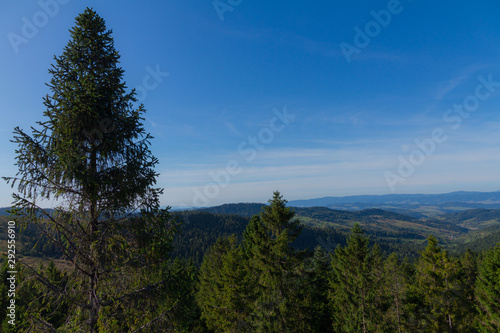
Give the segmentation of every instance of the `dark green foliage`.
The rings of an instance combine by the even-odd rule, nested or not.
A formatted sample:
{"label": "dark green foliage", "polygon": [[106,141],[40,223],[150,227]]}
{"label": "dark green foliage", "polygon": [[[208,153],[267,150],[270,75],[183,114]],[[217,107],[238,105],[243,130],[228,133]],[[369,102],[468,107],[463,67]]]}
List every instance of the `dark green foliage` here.
{"label": "dark green foliage", "polygon": [[250,308],[249,298],[250,288],[248,280],[247,262],[241,247],[237,245],[236,240],[233,236],[228,238],[220,238],[210,249],[205,256],[200,269],[197,298],[197,302],[201,310],[201,318],[206,322],[208,327],[216,332],[248,332],[252,330],[249,322]]}
{"label": "dark green foliage", "polygon": [[[68,286],[69,276],[56,268],[53,262],[50,262],[46,269],[42,266],[33,272],[29,272],[27,268],[23,268],[19,265],[17,266],[15,300],[15,311],[16,317],[14,326],[8,323],[10,317],[5,317],[5,313],[0,313],[2,316],[2,332],[46,332],[48,325],[55,327],[61,327],[66,319],[72,305],[71,302],[63,297],[63,292]],[[7,292],[3,293],[3,291],[8,289],[7,274],[8,269],[5,262],[0,273],[1,282],[0,287],[2,294],[0,298],[2,302],[2,311],[5,311],[7,307],[4,303],[12,298],[7,298]],[[56,292],[50,294],[45,291],[48,285]]]}
{"label": "dark green foliage", "polygon": [[191,260],[174,259],[167,264],[165,269],[166,273],[165,278],[168,282],[164,287],[165,296],[164,301],[167,303],[174,304],[172,311],[172,316],[169,318],[168,325],[163,325],[163,328],[168,327],[175,331],[188,333],[203,332],[205,328],[200,319],[201,312],[196,302],[196,285],[198,281],[198,270]]}
{"label": "dark green foliage", "polygon": [[[142,291],[127,297],[127,302],[116,302],[102,310],[100,314],[99,327],[99,332],[123,332],[136,331],[159,332],[163,331],[174,332],[202,332],[203,328],[200,318],[200,313],[195,300],[195,287],[197,279],[197,269],[191,262],[177,259],[167,261],[157,270],[147,269],[139,271],[130,270],[125,278],[127,284]],[[151,281],[161,281],[152,286]]]}
{"label": "dark green foliage", "polygon": [[382,325],[385,331],[396,332],[402,332],[406,331],[406,322],[405,318],[407,315],[406,296],[407,290],[408,278],[406,273],[402,266],[400,261],[395,253],[391,253],[385,261],[383,265],[383,270],[382,283],[380,287],[380,295],[383,295],[385,304]]}
{"label": "dark green foliage", "polygon": [[331,258],[327,252],[319,245],[314,249],[314,254],[311,260],[311,265],[310,290],[313,309],[314,321],[314,331],[319,332],[328,332],[331,328],[331,311],[328,300],[328,291],[329,287],[328,282],[328,277],[330,272],[331,262]]}
{"label": "dark green foliage", "polygon": [[294,212],[286,207],[286,202],[277,191],[268,206],[264,206],[262,212],[252,218],[243,235],[243,249],[237,245],[235,238],[221,239],[213,246],[203,261],[200,271],[200,280],[197,298],[202,311],[202,317],[210,328],[217,332],[239,332],[243,331],[262,332],[307,332],[313,330],[314,310],[312,303],[311,286],[308,282],[311,276],[305,265],[306,251],[296,251],[290,244],[300,235],[301,227],[298,220],[293,220]]}
{"label": "dark green foliage", "polygon": [[376,293],[378,285],[378,278],[374,271],[374,265],[377,254],[373,252],[369,245],[369,240],[365,235],[358,223],[353,228],[351,234],[348,239],[346,247],[337,247],[332,260],[332,268],[333,270],[330,281],[330,289],[329,297],[332,310],[333,325],[334,331],[347,331],[366,332],[375,330],[382,319],[378,317]]}
{"label": "dark green foliage", "polygon": [[[75,307],[64,325],[70,331],[85,324],[90,332],[112,324],[130,297],[145,289],[145,285],[138,285],[128,277],[131,271],[149,271],[154,267],[159,267],[166,258],[177,223],[171,219],[168,210],[159,210],[159,197],[163,190],[154,188],[158,174],[153,170],[158,161],[149,150],[151,136],[142,127],[144,108],[142,104],[135,110],[132,105],[136,100],[134,91],[128,92],[122,79],[124,71],[118,65],[120,56],[114,48],[113,39],[102,18],[92,9],[87,9],[76,18],[76,26],[70,31],[71,37],[61,56],[55,58],[55,63],[49,71],[52,76],[49,86],[51,93],[44,98],[45,118],[30,135],[19,128],[15,129],[13,142],[17,144],[17,176],[5,179],[18,189],[14,196],[14,213],[19,222],[36,225],[39,229],[75,267],[75,273],[71,275],[70,286],[62,294]],[[57,199],[60,206],[51,211],[41,209],[37,204],[41,199]],[[39,320],[48,328],[52,327],[50,313],[38,312]],[[162,283],[159,276],[141,282],[159,287]],[[133,327],[140,327],[148,317],[140,317]],[[47,292],[57,290],[49,280]],[[117,311],[103,310],[108,307]],[[140,306],[137,311],[146,311]]]}
{"label": "dark green foliage", "polygon": [[338,231],[334,229],[303,226],[301,232],[297,238],[293,241],[291,245],[295,248],[299,250],[307,250],[311,251],[318,245],[322,246],[325,251],[329,252],[333,252],[338,245],[342,246],[346,244],[346,234]]}
{"label": "dark green foliage", "polygon": [[475,305],[475,293],[474,289],[476,284],[478,272],[478,262],[477,255],[467,248],[466,254],[459,258],[460,270],[460,277],[459,277],[461,288],[460,300],[462,313],[462,321],[467,325],[476,327],[478,315]]}
{"label": "dark green foliage", "polygon": [[210,213],[233,215],[233,214],[245,217],[250,218],[254,215],[259,214],[262,208],[266,204],[254,203],[239,203],[235,204],[225,204],[218,206],[206,208],[202,208],[197,211],[212,212]]}
{"label": "dark green foliage", "polygon": [[217,239],[223,237],[227,237],[231,235],[235,235],[238,242],[242,241],[242,235],[249,221],[247,218],[235,215],[224,215],[216,214],[200,211],[187,211],[183,212],[174,212],[173,215],[184,221],[179,232],[175,237],[172,244],[173,246],[172,256],[186,259],[191,258],[196,265],[200,265],[204,255],[211,246],[214,245]]}
{"label": "dark green foliage", "polygon": [[432,332],[451,332],[462,331],[469,324],[463,321],[464,313],[464,309],[461,298],[463,290],[463,287],[460,281],[460,268],[459,263],[448,256],[447,252],[442,250],[438,245],[437,239],[431,236],[428,239],[428,244],[426,248],[422,253],[417,266],[417,285],[423,298],[424,304],[424,317],[421,326],[426,330]]}
{"label": "dark green foliage", "polygon": [[246,255],[248,259],[248,268],[250,272],[251,300],[251,311],[250,320],[255,332],[306,332],[312,330],[313,309],[311,296],[308,292],[308,284],[309,274],[305,271],[303,261],[307,252],[298,252],[290,245],[299,235],[302,228],[299,221],[293,218],[295,214],[290,208],[286,207],[286,202],[279,193],[275,192],[268,206],[264,206],[259,216],[253,217],[244,234],[244,246]]}
{"label": "dark green foliage", "polygon": [[[174,249],[171,254],[173,257],[192,258],[196,265],[200,265],[204,254],[215,243],[218,238],[234,235],[239,242],[242,241],[244,231],[249,223],[249,219],[238,215],[226,215],[211,213],[203,211],[183,211],[171,213],[178,219],[183,221],[179,234],[176,235],[172,244]],[[332,229],[309,227],[305,226],[298,237],[292,243],[293,247],[300,250],[313,249],[319,244],[323,246],[327,251],[333,251],[338,244],[345,245],[345,234]]]}
{"label": "dark green foliage", "polygon": [[[22,254],[37,257],[43,257],[58,258],[62,257],[62,251],[56,243],[52,242],[49,236],[45,235],[42,231],[37,225],[33,224],[27,224],[24,229],[20,231],[19,236],[26,240],[25,245],[24,243]],[[53,233],[51,236],[55,236]]]}
{"label": "dark green foliage", "polygon": [[475,293],[477,301],[477,308],[480,314],[479,318],[480,324],[481,332],[491,332],[500,330],[500,242],[496,247],[487,253],[480,266],[479,273],[476,284]]}
{"label": "dark green foliage", "polygon": [[[283,199],[274,197],[278,205],[271,205],[279,214],[271,212],[254,217],[246,229],[242,244],[235,235],[219,238],[205,256],[199,272],[193,263],[183,260],[168,260],[157,266],[131,267],[113,284],[108,287],[143,290],[127,297],[125,302],[115,302],[101,310],[98,325],[99,331],[120,332],[139,330],[155,332],[351,332],[493,332],[498,330],[500,246],[483,256],[468,251],[458,259],[451,258],[438,244],[436,238],[430,237],[426,248],[416,263],[401,259],[393,252],[386,259],[377,244],[372,245],[359,226],[354,227],[346,245],[338,246],[332,258],[322,246],[316,246],[314,253],[296,250],[290,241],[297,235],[298,225],[293,222],[293,213],[285,207]],[[69,299],[58,293],[46,293],[47,286],[63,289],[78,289],[77,283],[86,283],[58,270],[51,264],[46,268],[40,268],[34,273],[21,269],[16,301],[19,324],[13,329],[3,321],[4,332],[47,332],[48,326],[59,327],[63,319],[71,319],[64,325],[65,330],[76,331],[84,329],[80,321],[86,314],[78,309],[77,298]],[[229,218],[227,228],[241,228],[240,224]],[[197,223],[217,215],[197,212],[201,218]],[[5,282],[0,285],[0,289],[5,290]]]}

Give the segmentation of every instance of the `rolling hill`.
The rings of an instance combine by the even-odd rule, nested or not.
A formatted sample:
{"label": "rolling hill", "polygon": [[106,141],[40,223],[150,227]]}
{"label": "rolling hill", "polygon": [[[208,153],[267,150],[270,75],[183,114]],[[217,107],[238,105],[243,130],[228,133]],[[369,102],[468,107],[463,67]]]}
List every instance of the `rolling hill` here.
{"label": "rolling hill", "polygon": [[[367,234],[380,238],[390,239],[391,241],[412,240],[424,240],[428,235],[432,234],[443,239],[455,238],[467,232],[467,229],[445,220],[434,220],[420,219],[406,215],[379,209],[367,209],[359,211],[336,210],[324,207],[292,207],[296,213],[296,217],[305,225],[311,227],[333,229],[346,233],[350,231],[356,222],[363,227]],[[242,214],[247,217],[258,214],[263,204],[243,204],[228,204],[199,210],[222,214]]]}
{"label": "rolling hill", "polygon": [[453,223],[467,229],[471,230],[475,230],[489,227],[500,224],[500,210],[486,209],[471,209],[464,211],[460,212],[450,213],[440,216],[437,219]]}
{"label": "rolling hill", "polygon": [[[427,236],[434,235],[439,239],[441,245],[452,252],[462,252],[468,247],[477,251],[491,247],[500,241],[500,210],[488,209],[472,209],[438,215],[430,218],[405,214],[377,208],[372,208],[353,211],[327,208],[328,207],[292,207],[304,227],[300,236],[293,245],[300,249],[312,249],[319,245],[332,252],[338,244],[345,244],[347,235],[355,223],[359,223],[373,242],[379,243],[384,251],[390,252],[394,251],[415,258],[425,245]],[[240,241],[251,216],[260,213],[263,203],[240,203],[238,204],[228,204],[195,210],[179,211],[171,212],[175,216],[184,221],[181,231],[174,239],[172,257],[192,258],[199,265],[205,251],[220,237],[234,234]],[[19,233],[20,250],[25,257],[40,258],[46,256],[51,257],[56,251],[38,235],[35,226]],[[0,235],[0,245],[4,245],[5,227],[9,217],[0,215],[0,230],[4,236]],[[30,248],[37,243],[37,248]]]}
{"label": "rolling hill", "polygon": [[[324,207],[293,207],[296,213],[296,217],[307,227],[335,230],[347,234],[355,223],[359,223],[370,237],[380,243],[406,245],[412,244],[418,247],[424,243],[427,236],[432,234],[437,237],[446,248],[452,251],[465,251],[468,244],[475,249],[484,249],[494,245],[496,241],[500,241],[500,210],[486,209],[471,209],[463,211],[439,215],[435,217],[417,217],[376,208],[365,209],[357,211],[341,210]],[[258,213],[263,204],[241,204],[231,204],[201,209],[201,211],[208,211],[214,213],[239,214],[248,217]],[[484,244],[480,243],[484,237]]]}

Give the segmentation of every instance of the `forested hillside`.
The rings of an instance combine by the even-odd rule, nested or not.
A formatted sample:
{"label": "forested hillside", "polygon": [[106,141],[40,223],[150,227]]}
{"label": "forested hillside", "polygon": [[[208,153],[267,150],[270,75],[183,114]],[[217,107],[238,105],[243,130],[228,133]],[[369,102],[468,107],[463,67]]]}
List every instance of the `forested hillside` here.
{"label": "forested hillside", "polygon": [[474,230],[488,227],[498,225],[500,224],[500,210],[486,209],[471,209],[466,211],[445,214],[438,217],[439,221],[444,221],[455,224],[470,230]]}
{"label": "forested hillside", "polygon": [[[298,219],[306,226],[333,229],[346,234],[357,222],[363,227],[367,235],[375,239],[381,244],[393,244],[392,250],[398,251],[398,247],[405,246],[401,251],[412,256],[422,244],[428,235],[434,235],[447,250],[458,253],[464,252],[468,244],[476,250],[484,250],[490,247],[500,240],[500,236],[497,229],[500,225],[500,210],[473,209],[452,213],[440,215],[430,218],[425,217],[417,218],[412,216],[374,208],[357,211],[337,210],[324,207],[292,207]],[[245,217],[257,213],[264,204],[231,204],[201,209],[216,213],[240,214]],[[413,248],[409,253],[407,248]]]}
{"label": "forested hillside", "polygon": [[[373,243],[377,242],[386,253],[394,252],[413,260],[424,247],[426,238],[433,234],[448,251],[458,254],[465,252],[467,248],[477,251],[489,249],[500,241],[500,223],[498,218],[500,211],[494,210],[473,210],[444,215],[431,219],[419,219],[404,215],[377,209],[367,209],[360,211],[333,210],[323,207],[301,208],[291,207],[303,225],[301,235],[294,241],[293,246],[303,250],[307,249],[312,250],[319,244],[327,251],[333,251],[337,245],[345,245],[347,235],[356,223],[360,225]],[[174,238],[172,256],[174,258],[192,259],[195,264],[199,265],[207,249],[215,243],[218,238],[235,235],[237,241],[241,242],[243,233],[252,216],[258,214],[264,204],[229,204],[198,210],[172,212],[173,216],[182,223],[179,232]],[[20,232],[23,255],[42,258],[44,257],[57,258],[61,255],[56,246],[44,235],[32,225]],[[2,220],[8,221],[5,215]]]}
{"label": "forested hillside", "polygon": [[[412,259],[416,259],[419,250],[423,249],[426,236],[433,233],[444,237],[449,231],[443,227],[433,228],[423,224],[412,218],[378,210],[357,212],[335,211],[324,208],[305,209],[293,208],[296,216],[303,226],[301,234],[292,244],[295,248],[302,250],[311,250],[320,245],[327,251],[334,251],[337,245],[345,244],[347,235],[355,224],[359,223],[371,237],[371,242],[378,242],[384,252],[397,252]],[[174,240],[174,250],[172,254],[184,258],[192,258],[195,263],[201,263],[201,258],[205,252],[218,238],[234,234],[237,242],[241,241],[243,233],[251,218],[244,217],[255,210],[253,215],[259,214],[260,208],[267,206],[259,204],[236,204],[213,207],[207,210],[175,212],[173,216],[178,216],[183,222],[180,232]],[[452,224],[450,229],[461,229]],[[213,213],[223,211],[232,214]],[[233,212],[238,212],[244,216],[237,215]],[[398,223],[406,223],[399,227]],[[413,224],[404,222],[413,221]],[[259,209],[255,209],[258,205]]]}
{"label": "forested hillside", "polygon": [[[480,327],[500,327],[494,309],[498,304],[488,296],[498,282],[489,278],[491,272],[496,272],[500,247],[483,252],[466,252],[458,258],[451,257],[434,236],[428,236],[419,248],[409,248],[412,242],[395,245],[372,230],[372,234],[365,233],[362,224],[375,223],[376,218],[417,223],[416,219],[378,210],[368,210],[352,213],[319,208],[303,210],[295,209],[317,220],[336,217],[338,225],[351,227],[348,233],[332,228],[321,228],[304,225],[276,192],[270,205],[260,205],[263,211],[250,219],[244,216],[219,214],[201,211],[174,212],[173,217],[183,221],[180,233],[173,239],[171,257],[184,258],[166,262],[164,269],[172,284],[162,291],[164,302],[155,306],[170,307],[175,316],[169,331],[218,332],[245,331],[288,332],[340,332],[355,331],[378,332],[406,331],[453,332],[479,332]],[[19,291],[19,306],[53,312],[45,318],[54,328],[61,324],[68,312],[56,306],[57,300],[43,293],[43,280],[24,285]],[[49,257],[54,256],[43,237],[23,230],[19,237],[24,245],[22,252]],[[39,268],[40,278],[50,278],[61,287],[67,286],[70,271],[58,269],[58,264]],[[44,295],[45,303],[27,303],[34,294]],[[35,244],[32,237],[41,240],[42,250],[29,249]],[[490,216],[479,212],[480,220]],[[7,217],[3,215],[1,227],[6,223]],[[420,256],[413,256],[418,249],[422,252]],[[470,219],[472,215],[468,214],[462,217]],[[237,208],[244,213],[243,205]]]}

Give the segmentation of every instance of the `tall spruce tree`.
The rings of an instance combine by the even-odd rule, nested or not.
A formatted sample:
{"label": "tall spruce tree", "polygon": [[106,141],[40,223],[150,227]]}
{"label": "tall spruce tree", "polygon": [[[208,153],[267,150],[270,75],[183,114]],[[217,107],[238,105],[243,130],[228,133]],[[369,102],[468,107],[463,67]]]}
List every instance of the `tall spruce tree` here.
{"label": "tall spruce tree", "polygon": [[[17,176],[4,178],[18,189],[14,196],[15,213],[23,222],[36,224],[51,241],[58,245],[65,257],[73,263],[76,272],[74,281],[64,290],[47,284],[52,291],[71,299],[73,317],[65,322],[69,329],[79,330],[85,321],[89,332],[96,332],[99,326],[106,327],[113,319],[100,317],[103,307],[115,307],[118,303],[126,305],[127,301],[161,285],[165,281],[158,281],[152,286],[139,286],[136,291],[130,288],[130,272],[146,272],[163,261],[177,224],[169,216],[168,210],[159,210],[159,197],[163,190],[154,188],[158,174],[153,170],[158,161],[149,150],[151,136],[144,131],[142,114],[146,111],[141,104],[136,110],[132,105],[136,100],[134,91],[126,92],[122,69],[118,66],[120,56],[115,49],[111,31],[107,30],[104,20],[93,10],[88,8],[76,18],[76,25],[70,30],[71,38],[60,57],[55,57],[55,63],[48,72],[53,76],[48,86],[52,92],[44,98],[45,120],[38,122],[31,135],[19,128],[15,128],[13,141],[17,146]],[[140,314],[140,308],[130,328],[148,324],[143,320],[157,320]],[[44,199],[55,199],[58,206],[51,212],[40,208],[45,204]]]}

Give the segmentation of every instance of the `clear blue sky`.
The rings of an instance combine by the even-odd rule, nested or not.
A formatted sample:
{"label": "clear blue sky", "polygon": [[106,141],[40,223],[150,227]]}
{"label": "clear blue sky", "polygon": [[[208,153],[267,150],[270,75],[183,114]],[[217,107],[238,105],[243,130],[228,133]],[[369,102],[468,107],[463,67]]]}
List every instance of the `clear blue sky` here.
{"label": "clear blue sky", "polygon": [[[266,1],[232,0],[210,1],[90,1],[62,0],[23,1],[3,0],[0,5],[0,81],[2,120],[0,127],[1,177],[16,174],[14,146],[10,141],[15,125],[27,129],[43,118],[42,97],[50,91],[45,85],[50,79],[48,69],[67,43],[74,18],[88,6],[93,7],[113,31],[128,87],[142,87],[146,93],[141,99],[148,111],[146,127],[155,137],[151,148],[160,161],[158,185],[166,189],[161,204],[174,206],[213,205],[230,202],[266,202],[278,188],[288,200],[359,194],[416,193],[436,193],[460,190],[492,191],[500,189],[500,93],[500,4],[496,0],[443,2],[416,0],[393,1]],[[10,206],[12,189],[2,181],[0,185],[0,206]]]}

